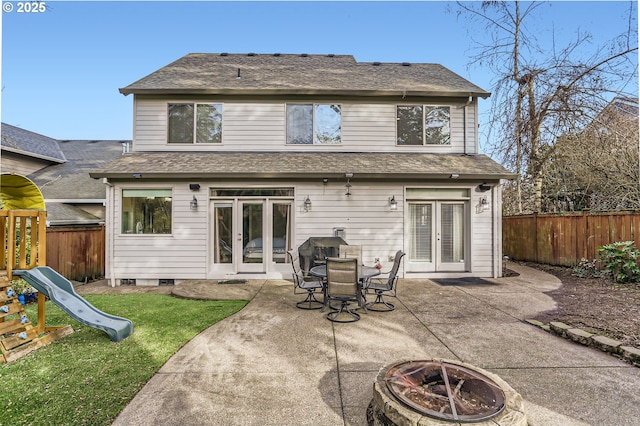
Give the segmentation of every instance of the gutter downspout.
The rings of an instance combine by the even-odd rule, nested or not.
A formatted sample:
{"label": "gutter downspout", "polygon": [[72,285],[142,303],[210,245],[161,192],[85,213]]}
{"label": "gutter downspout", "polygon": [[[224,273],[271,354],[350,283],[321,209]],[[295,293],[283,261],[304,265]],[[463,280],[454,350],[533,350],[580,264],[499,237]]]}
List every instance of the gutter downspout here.
{"label": "gutter downspout", "polygon": [[471,95],[468,97],[468,101],[464,104],[463,109],[463,141],[464,139],[463,148],[463,152],[466,156],[467,152],[467,140],[468,136],[467,131],[467,107],[472,103],[473,99]]}
{"label": "gutter downspout", "polygon": [[111,288],[116,286],[115,272],[113,263],[114,253],[112,234],[114,219],[114,215],[112,210],[114,207],[114,196],[113,198],[114,186],[108,180],[108,178],[103,178],[103,182],[107,187],[107,206],[111,207],[106,212],[106,219],[105,224],[106,228],[105,232],[106,238],[106,244],[107,246],[105,251],[107,254],[105,259],[108,263],[109,277],[109,281]]}

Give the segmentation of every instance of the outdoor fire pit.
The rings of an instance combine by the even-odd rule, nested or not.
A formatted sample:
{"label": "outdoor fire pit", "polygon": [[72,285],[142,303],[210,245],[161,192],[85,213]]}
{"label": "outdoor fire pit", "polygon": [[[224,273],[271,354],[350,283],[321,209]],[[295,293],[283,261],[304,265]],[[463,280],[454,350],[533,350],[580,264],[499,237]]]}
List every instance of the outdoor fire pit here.
{"label": "outdoor fire pit", "polygon": [[374,384],[373,399],[367,414],[369,426],[409,425],[430,426],[434,425],[472,423],[476,425],[527,426],[521,396],[505,382],[497,376],[473,366],[455,361],[441,360],[420,360],[395,363],[381,369]]}

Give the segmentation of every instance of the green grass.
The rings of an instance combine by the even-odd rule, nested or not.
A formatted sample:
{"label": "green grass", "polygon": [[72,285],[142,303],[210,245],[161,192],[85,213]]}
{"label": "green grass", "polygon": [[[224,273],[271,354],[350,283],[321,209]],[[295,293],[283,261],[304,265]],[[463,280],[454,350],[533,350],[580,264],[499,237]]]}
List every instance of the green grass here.
{"label": "green grass", "polygon": [[[50,302],[46,304],[46,326],[71,325],[76,332],[9,364],[0,364],[0,426],[17,425],[109,425],[141,388],[173,354],[196,335],[211,325],[237,312],[246,305],[246,301],[200,301],[180,299],[168,295],[148,294],[124,295],[87,295],[86,299],[97,308],[105,312],[130,319],[134,324],[134,333],[123,341],[115,343],[103,332],[78,323]],[[34,324],[37,320],[37,304],[27,305],[27,315]]]}

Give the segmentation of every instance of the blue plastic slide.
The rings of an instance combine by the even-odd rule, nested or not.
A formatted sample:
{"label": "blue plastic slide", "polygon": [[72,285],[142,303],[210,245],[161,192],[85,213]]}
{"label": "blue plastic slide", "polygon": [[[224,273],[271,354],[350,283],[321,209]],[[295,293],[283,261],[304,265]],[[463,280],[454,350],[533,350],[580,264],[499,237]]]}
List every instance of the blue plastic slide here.
{"label": "blue plastic slide", "polygon": [[71,282],[49,267],[38,267],[28,270],[14,270],[13,274],[21,277],[30,284],[73,318],[85,325],[104,331],[113,342],[121,341],[133,333],[133,324],[130,320],[105,313],[96,308],[76,293]]}

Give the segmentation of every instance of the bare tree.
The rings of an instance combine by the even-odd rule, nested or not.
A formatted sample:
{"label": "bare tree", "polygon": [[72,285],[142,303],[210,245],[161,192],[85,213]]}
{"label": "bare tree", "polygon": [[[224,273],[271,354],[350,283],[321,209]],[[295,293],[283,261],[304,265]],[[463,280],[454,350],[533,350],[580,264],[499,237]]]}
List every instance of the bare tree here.
{"label": "bare tree", "polygon": [[[630,5],[629,24],[622,34],[607,45],[592,49],[589,55],[583,55],[585,45],[592,40],[587,32],[578,32],[574,41],[563,47],[554,46],[549,50],[542,49],[534,36],[535,32],[526,25],[543,3],[539,2],[527,2],[523,8],[519,2],[486,1],[481,3],[467,2],[458,4],[460,11],[473,21],[484,24],[485,31],[479,33],[488,36],[488,40],[474,40],[478,53],[472,57],[472,63],[490,67],[496,75],[489,133],[492,153],[500,156],[503,163],[513,168],[518,176],[515,187],[515,200],[517,213],[524,213],[528,192],[533,197],[531,211],[542,211],[542,199],[545,169],[552,158],[557,137],[580,133],[607,104],[613,95],[626,94],[624,89],[637,80],[637,27],[632,24],[633,1]],[[637,84],[629,89],[637,94]]]}

